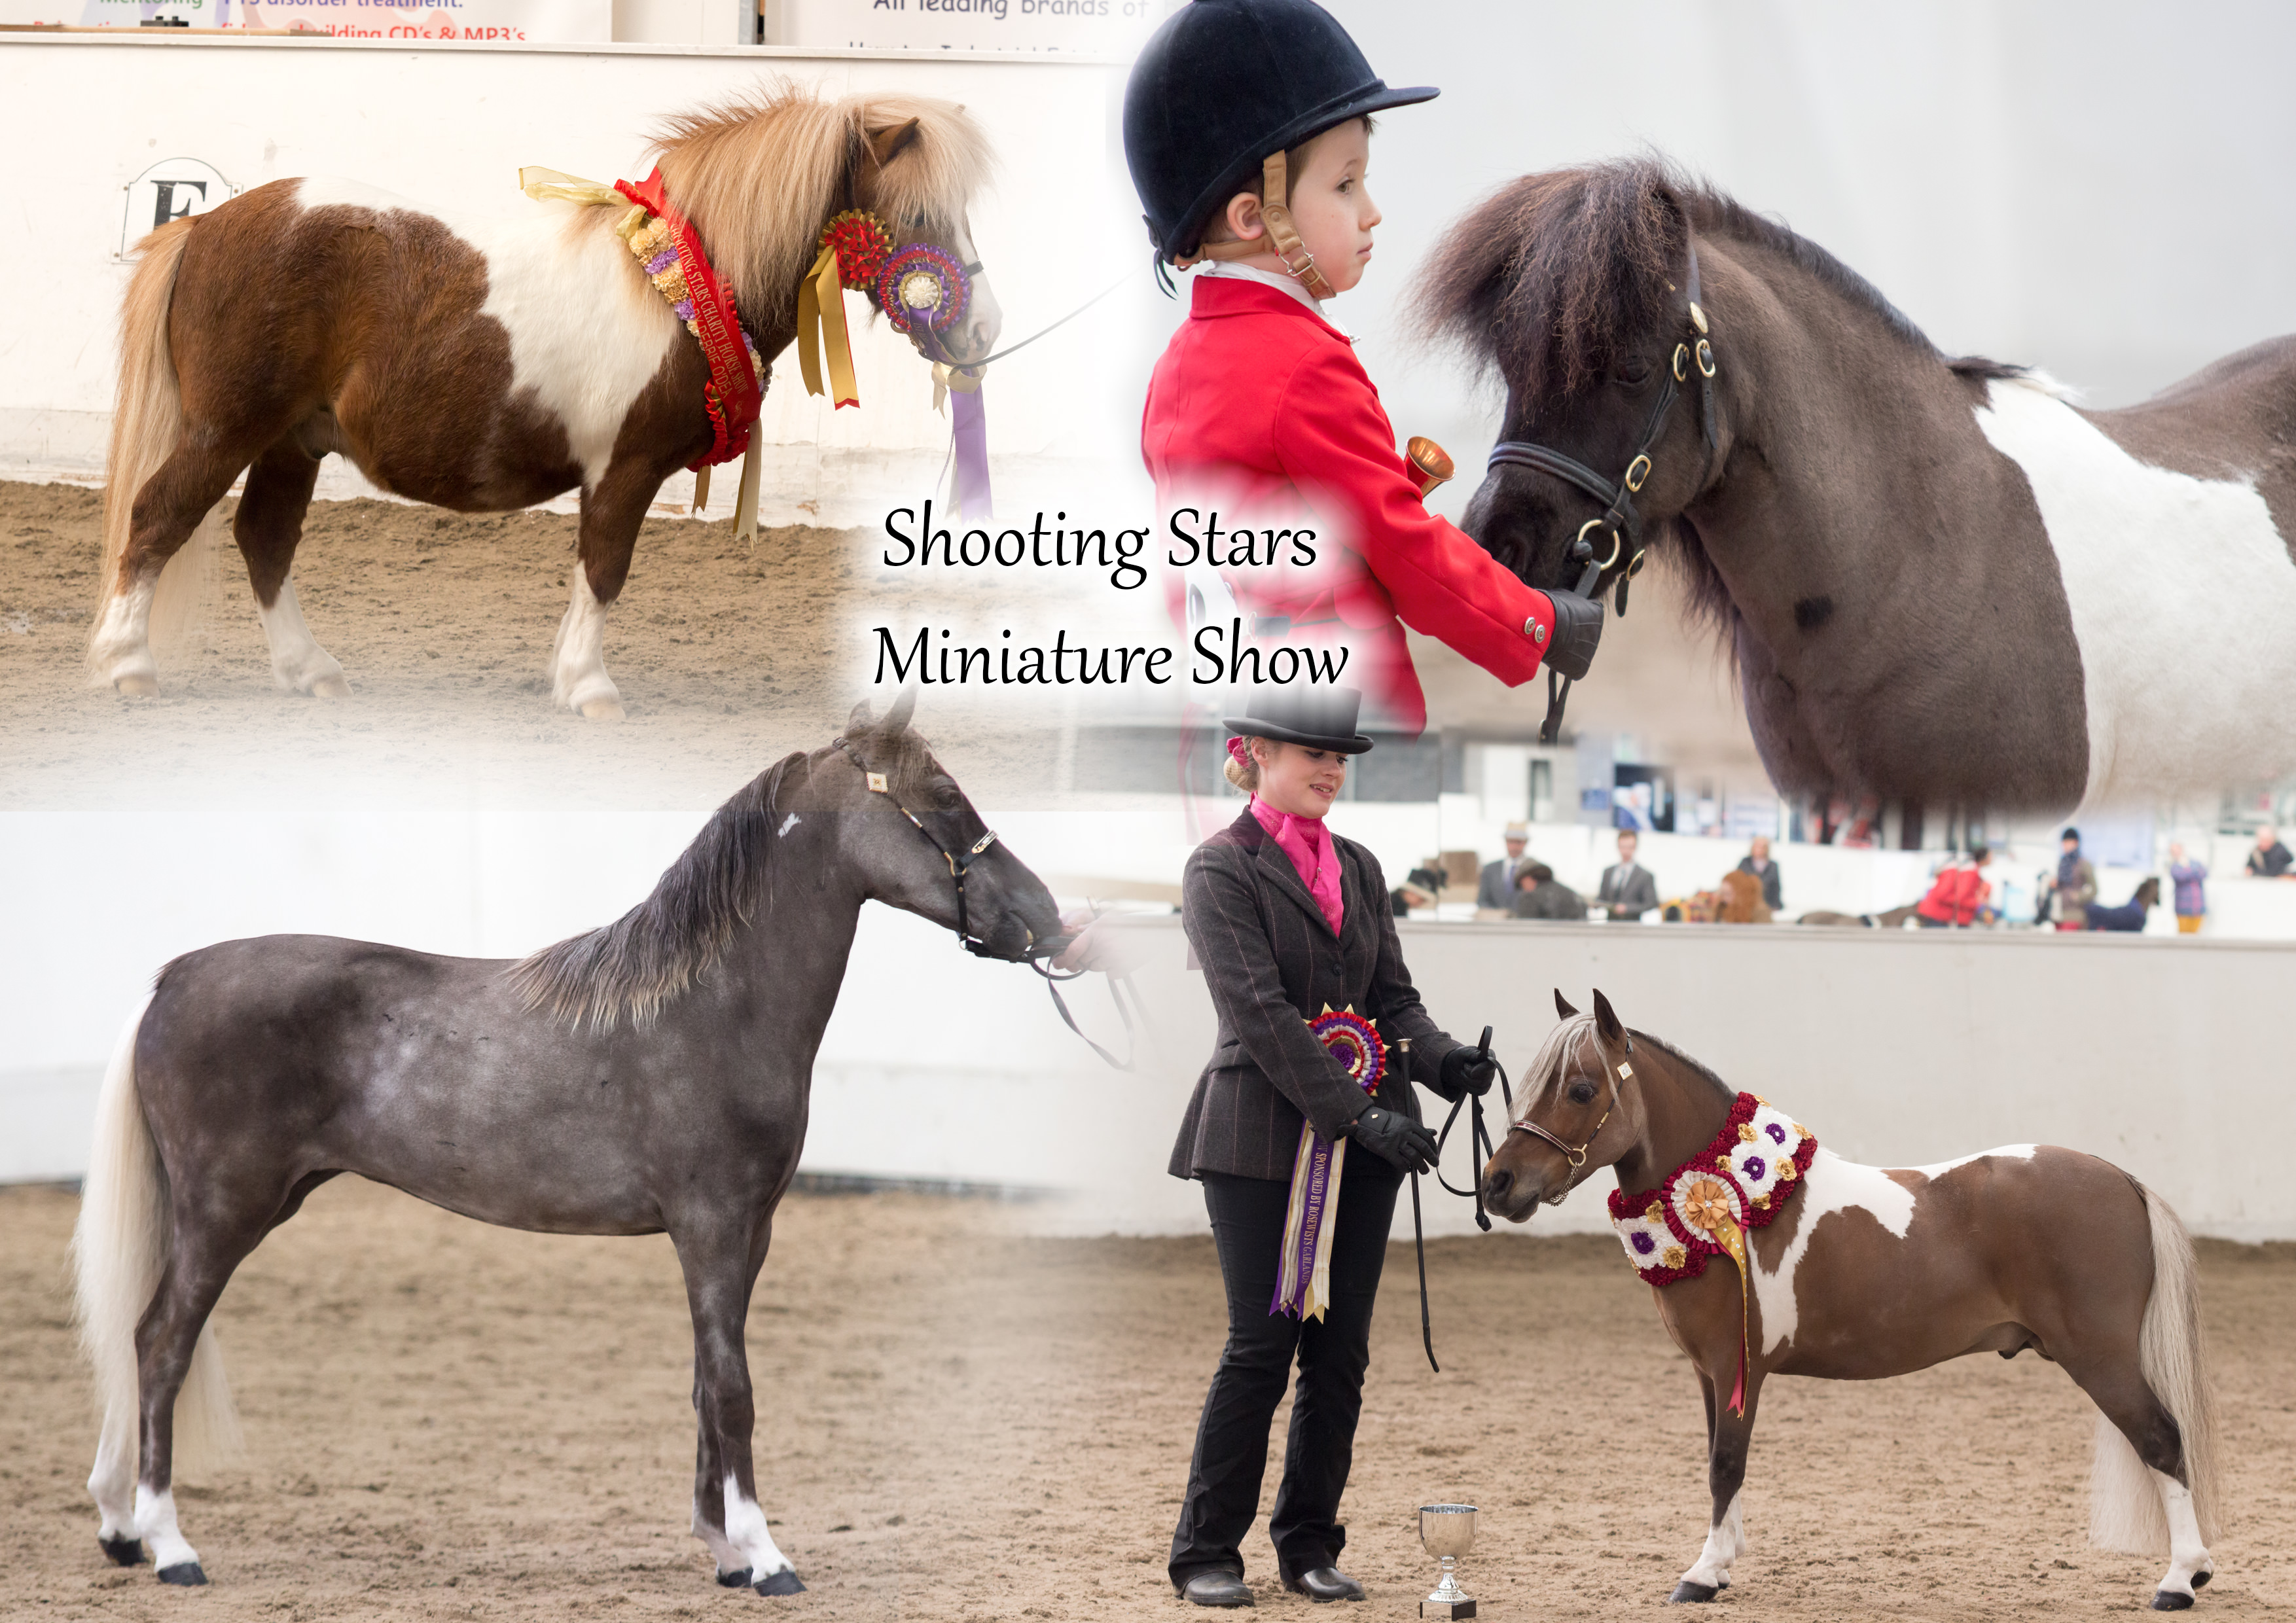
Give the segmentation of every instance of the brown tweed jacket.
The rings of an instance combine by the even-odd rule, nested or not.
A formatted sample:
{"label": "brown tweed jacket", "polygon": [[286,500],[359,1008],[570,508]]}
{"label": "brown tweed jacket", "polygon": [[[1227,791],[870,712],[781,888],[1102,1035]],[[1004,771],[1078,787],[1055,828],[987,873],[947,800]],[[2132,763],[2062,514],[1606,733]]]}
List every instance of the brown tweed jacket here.
{"label": "brown tweed jacket", "polygon": [[1441,1060],[1458,1045],[1429,1018],[1404,963],[1381,867],[1365,848],[1335,834],[1332,841],[1342,865],[1343,930],[1335,936],[1288,857],[1247,808],[1232,825],[1203,842],[1188,858],[1183,882],[1183,926],[1205,977],[1219,1021],[1218,1042],[1185,1111],[1168,1169],[1183,1179],[1208,1171],[1282,1181],[1291,1178],[1303,1118],[1332,1137],[1370,1102],[1305,1023],[1325,1009],[1353,1009],[1375,1020],[1390,1047],[1390,1069],[1375,1102],[1420,1119],[1414,1095],[1396,1062],[1396,1039],[1412,1038],[1412,1079],[1438,1092]]}

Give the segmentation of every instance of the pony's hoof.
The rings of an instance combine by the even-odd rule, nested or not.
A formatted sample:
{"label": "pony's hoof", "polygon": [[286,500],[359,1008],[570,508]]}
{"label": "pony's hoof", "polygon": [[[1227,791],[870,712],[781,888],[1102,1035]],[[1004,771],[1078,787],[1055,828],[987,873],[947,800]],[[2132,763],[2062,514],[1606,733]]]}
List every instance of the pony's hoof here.
{"label": "pony's hoof", "polygon": [[326,700],[345,699],[350,697],[352,691],[347,680],[340,675],[321,677],[309,690],[311,697]]}
{"label": "pony's hoof", "polygon": [[749,1587],[752,1581],[751,1570],[747,1567],[731,1571],[719,1571],[716,1573],[716,1582],[721,1586],[731,1588]]}
{"label": "pony's hoof", "polygon": [[146,697],[158,695],[160,687],[155,677],[141,674],[132,673],[117,677],[112,684],[120,695],[131,697]]}
{"label": "pony's hoof", "polygon": [[2163,1588],[2157,1591],[2152,1603],[2152,1609],[2158,1611],[2178,1611],[2191,1609],[2194,1603],[2194,1595]]}
{"label": "pony's hoof", "polygon": [[109,1538],[99,1536],[99,1544],[104,1553],[114,1564],[124,1567],[131,1567],[142,1564],[145,1557],[140,1539],[132,1537]]}
{"label": "pony's hoof", "polygon": [[181,1586],[201,1586],[208,1585],[209,1580],[197,1562],[179,1563],[160,1570],[157,1575],[159,1581],[164,1584]]}
{"label": "pony's hoof", "polygon": [[784,1569],[754,1583],[756,1593],[762,1596],[783,1596],[806,1593],[806,1586],[799,1578],[792,1569]]}
{"label": "pony's hoof", "polygon": [[1680,1581],[1669,1597],[1669,1603],[1703,1603],[1712,1602],[1718,1592],[1718,1586],[1703,1585],[1685,1579]]}
{"label": "pony's hoof", "polygon": [[2213,1576],[2212,1570],[2203,1570],[2194,1573],[2191,1580],[2193,1588],[2196,1591],[2203,1587],[2210,1582]]}
{"label": "pony's hoof", "polygon": [[579,713],[587,720],[619,722],[626,719],[626,713],[623,706],[617,697],[603,697],[585,701],[579,708]]}

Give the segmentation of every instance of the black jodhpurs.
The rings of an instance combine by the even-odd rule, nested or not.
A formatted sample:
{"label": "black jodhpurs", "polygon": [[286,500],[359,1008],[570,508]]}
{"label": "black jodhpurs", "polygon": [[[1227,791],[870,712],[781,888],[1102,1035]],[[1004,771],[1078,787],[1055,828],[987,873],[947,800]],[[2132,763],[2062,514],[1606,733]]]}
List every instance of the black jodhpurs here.
{"label": "black jodhpurs", "polygon": [[1202,1571],[1223,1570],[1243,1576],[1241,1543],[1257,1512],[1273,1422],[1296,1355],[1299,1373],[1283,1471],[1268,1526],[1283,1578],[1336,1563],[1346,1539],[1336,1516],[1349,1470],[1368,1354],[1369,1328],[1401,1174],[1359,1148],[1345,1159],[1330,1263],[1331,1306],[1319,1322],[1272,1313],[1290,1183],[1210,1173],[1201,1174],[1226,1288],[1230,1331],[1202,1411],[1184,1504],[1171,1548],[1168,1570],[1176,1587]]}

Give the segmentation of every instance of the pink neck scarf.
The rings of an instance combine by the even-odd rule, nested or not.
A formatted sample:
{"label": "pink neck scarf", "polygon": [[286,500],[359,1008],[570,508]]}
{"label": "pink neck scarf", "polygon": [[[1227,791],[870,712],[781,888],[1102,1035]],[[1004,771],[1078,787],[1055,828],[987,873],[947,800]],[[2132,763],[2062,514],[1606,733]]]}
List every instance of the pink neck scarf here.
{"label": "pink neck scarf", "polygon": [[1339,861],[1329,832],[1321,819],[1294,816],[1274,809],[1254,794],[1250,804],[1253,816],[1289,857],[1334,934],[1341,932],[1343,916],[1343,900]]}

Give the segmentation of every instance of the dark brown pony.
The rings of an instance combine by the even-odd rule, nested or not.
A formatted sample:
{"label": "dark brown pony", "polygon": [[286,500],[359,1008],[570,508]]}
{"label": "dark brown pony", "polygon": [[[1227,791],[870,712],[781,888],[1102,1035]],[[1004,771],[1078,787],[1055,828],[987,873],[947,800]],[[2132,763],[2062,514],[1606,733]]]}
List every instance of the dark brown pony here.
{"label": "dark brown pony", "polygon": [[[1595,563],[1623,539],[1598,591],[1618,585],[1644,547],[1677,566],[1734,657],[1755,741],[1774,783],[1793,795],[1889,799],[1919,807],[2044,813],[2269,779],[2296,767],[2296,339],[2276,339],[2219,361],[2143,405],[2117,411],[2078,411],[2039,373],[1982,359],[1948,359],[1864,279],[1812,242],[1652,160],[1554,170],[1511,182],[1452,228],[1425,269],[1418,298],[1423,331],[1449,339],[1507,389],[1501,441],[1562,454],[1611,485],[1631,473],[1635,536],[1597,529]],[[1464,526],[1496,558],[1535,586],[1573,584],[1572,545],[1606,504],[1532,457],[1497,456],[1469,508]],[[1680,393],[1635,463],[1669,381]]]}
{"label": "dark brown pony", "polygon": [[[314,639],[299,609],[290,572],[322,458],[338,452],[386,491],[463,512],[500,512],[580,489],[578,562],[553,659],[555,700],[596,719],[624,714],[601,652],[605,613],[623,587],[642,519],[664,480],[712,448],[708,360],[616,232],[619,209],[520,200],[501,217],[449,217],[356,183],[304,177],[269,184],[146,237],[124,303],[120,378],[111,437],[100,602],[88,648],[92,679],[133,695],[159,689],[150,636],[178,627],[195,606],[220,529],[218,504],[242,471],[248,480],[234,521],[282,690],[335,698],[349,693],[340,665]],[[797,336],[800,287],[830,217],[849,208],[878,214],[897,243],[939,243],[974,272],[970,308],[941,338],[953,359],[988,355],[1001,321],[970,240],[965,210],[991,165],[980,128],[955,103],[911,96],[856,95],[829,102],[783,86],[670,120],[656,148],[668,200],[693,224],[758,354],[770,361]]]}
{"label": "dark brown pony", "polygon": [[[2213,1422],[2189,1241],[2173,1210],[2125,1172],[2093,1156],[2049,1146],[2014,1145],[1914,1169],[1858,1166],[1819,1147],[1803,1172],[1763,1188],[1758,1204],[1789,1192],[1769,1225],[1745,1227],[1750,1299],[1729,1258],[1652,1290],[1662,1323],[1698,1373],[1709,1422],[1711,1522],[1703,1550],[1673,1591],[1674,1601],[1712,1601],[1746,1545],[1739,1499],[1761,1384],[1774,1373],[1856,1380],[1901,1374],[1983,1350],[2010,1357],[2029,1348],[2061,1365],[2100,1408],[2091,1490],[2091,1539],[2101,1545],[2170,1558],[2152,1603],[2157,1610],[2185,1609],[2211,1575],[2218,1501]],[[1629,1217],[1614,1219],[1631,1265],[1651,1266],[1644,1201],[1722,1136],[1738,1095],[1710,1070],[1648,1033],[1626,1029],[1599,990],[1589,1015],[1555,996],[1561,1020],[1531,1064],[1513,1124],[1482,1171],[1481,1195],[1488,1210],[1521,1223],[1607,1166],[1614,1170]],[[1757,1178],[1780,1178],[1775,1162],[1746,1162]],[[1767,1151],[1751,1125],[1730,1137]]]}
{"label": "dark brown pony", "polygon": [[458,959],[333,938],[275,937],[217,944],[172,961],[123,1035],[105,1081],[75,1243],[80,1318],[105,1417],[90,1484],[104,1552],[124,1566],[151,1557],[163,1583],[205,1584],[198,1554],[180,1533],[172,1488],[180,1391],[186,1439],[230,1437],[232,1407],[206,1324],[234,1269],[323,1182],[349,1171],[483,1222],[553,1234],[670,1235],[693,1309],[698,1446],[691,1528],[716,1557],[718,1583],[784,1595],[804,1588],[769,1533],[752,1466],[753,1401],[743,1334],[750,1298],[805,1138],[813,1058],[838,997],[862,906],[881,900],[957,930],[972,951],[1019,963],[1061,947],[1054,900],[1037,876],[1000,844],[908,722],[906,698],[880,723],[863,704],[833,745],[785,758],[726,803],[647,898],[619,921],[515,962]]}

